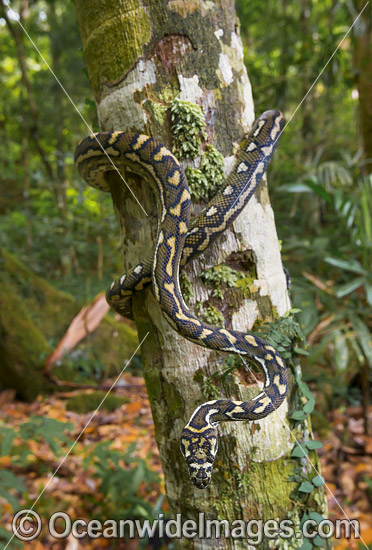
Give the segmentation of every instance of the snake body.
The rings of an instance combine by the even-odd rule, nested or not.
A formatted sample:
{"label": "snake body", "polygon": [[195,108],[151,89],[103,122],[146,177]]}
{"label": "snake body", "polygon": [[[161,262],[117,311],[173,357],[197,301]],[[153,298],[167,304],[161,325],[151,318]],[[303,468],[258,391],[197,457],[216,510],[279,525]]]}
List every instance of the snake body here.
{"label": "snake body", "polygon": [[248,333],[209,325],[196,317],[185,305],[179,285],[179,268],[206,249],[240,213],[254,192],[271,157],[284,124],[283,116],[277,111],[267,111],[258,118],[239,152],[235,166],[223,187],[194,221],[189,225],[190,195],[186,179],[178,161],[165,146],[150,137],[129,132],[101,132],[85,138],[78,146],[75,152],[75,161],[80,174],[88,184],[105,191],[110,191],[104,175],[108,171],[113,170],[112,161],[118,169],[130,170],[140,174],[154,187],[159,205],[159,225],[154,255],[142,261],[129,272],[114,281],[107,293],[107,299],[110,305],[121,314],[129,314],[131,295],[152,281],[154,294],[168,323],[180,334],[191,341],[208,348],[246,356],[263,370],[265,375],[264,390],[248,401],[216,400],[201,404],[192,414],[180,437],[181,450],[187,462],[191,480],[199,488],[205,488],[210,482],[213,464],[217,451],[217,424],[222,421],[256,420],[265,417],[280,406],[287,393],[287,372],[284,362],[275,348],[256,336]]}

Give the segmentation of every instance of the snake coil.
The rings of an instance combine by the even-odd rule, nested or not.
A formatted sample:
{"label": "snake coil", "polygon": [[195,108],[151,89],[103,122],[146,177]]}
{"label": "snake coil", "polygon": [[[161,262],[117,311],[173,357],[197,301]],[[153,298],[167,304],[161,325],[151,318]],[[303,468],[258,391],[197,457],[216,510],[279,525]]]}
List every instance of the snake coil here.
{"label": "snake coil", "polygon": [[109,305],[124,316],[130,316],[132,294],[152,282],[154,294],[167,321],[178,333],[195,343],[208,348],[245,356],[264,371],[265,381],[263,390],[256,396],[248,401],[238,401],[222,399],[206,402],[195,409],[181,434],[180,441],[181,450],[187,463],[191,480],[196,487],[203,489],[209,484],[218,445],[216,426],[223,421],[257,420],[267,416],[278,408],[286,397],[288,384],[285,364],[276,349],[253,334],[209,325],[196,317],[187,307],[183,299],[179,284],[179,269],[206,249],[236,218],[250,199],[265,171],[284,125],[283,115],[277,111],[267,111],[258,118],[241,147],[234,167],[223,187],[190,225],[190,193],[184,173],[178,161],[164,145],[150,137],[129,132],[101,132],[85,138],[77,147],[75,153],[75,162],[80,174],[88,184],[104,191],[110,191],[104,174],[113,169],[112,162],[119,169],[133,171],[142,175],[154,186],[159,198],[159,219],[157,239],[154,254],[143,260],[127,273],[122,275],[111,284],[106,296]]}

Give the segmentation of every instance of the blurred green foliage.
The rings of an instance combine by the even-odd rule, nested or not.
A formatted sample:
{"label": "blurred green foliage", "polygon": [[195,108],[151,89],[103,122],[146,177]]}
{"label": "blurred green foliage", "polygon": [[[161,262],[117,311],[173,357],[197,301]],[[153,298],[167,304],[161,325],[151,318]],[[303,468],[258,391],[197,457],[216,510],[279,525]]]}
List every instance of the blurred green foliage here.
{"label": "blurred green foliage", "polygon": [[[0,17],[0,139],[4,145],[0,152],[0,179],[2,190],[0,201],[0,245],[14,252],[35,272],[45,277],[59,288],[74,293],[82,302],[92,297],[110,282],[112,274],[120,270],[120,254],[116,254],[117,240],[117,229],[110,196],[91,189],[80,179],[73,162],[73,153],[78,141],[90,132],[31,43],[23,33],[10,11],[8,16],[14,31],[21,34],[24,59],[20,59],[20,55],[5,19]],[[20,13],[30,35],[90,127],[97,130],[96,110],[83,61],[79,33],[73,4],[51,0],[47,2],[31,2],[23,13],[23,2],[12,2],[14,12]],[[36,106],[37,120],[32,116],[29,94],[22,80],[21,61],[25,62],[31,89],[31,97]]]}
{"label": "blurred green foliage", "polygon": [[152,519],[153,506],[147,502],[139,493],[141,484],[147,496],[151,492],[153,484],[159,484],[159,475],[149,469],[147,460],[132,456],[136,446],[133,444],[129,445],[125,453],[111,448],[111,442],[101,442],[90,448],[83,462],[84,469],[94,466],[96,476],[99,480],[99,487],[105,498],[104,502],[105,510],[101,517],[107,517],[119,520],[129,518],[145,518]]}
{"label": "blurred green foliage", "polygon": [[[81,458],[78,446],[72,445],[74,441],[64,432],[72,430],[73,424],[59,421],[55,419],[37,416],[32,416],[29,421],[21,423],[16,429],[0,422],[0,457],[12,455],[12,469],[0,469],[0,497],[3,503],[7,502],[15,512],[34,503],[28,493],[25,474],[31,469],[40,476],[50,471],[52,461],[50,454],[45,452],[34,455],[35,443],[44,444],[53,456],[60,460],[68,451],[75,455],[75,459],[82,463],[84,471],[90,476],[98,479],[97,492],[83,497],[82,504],[88,512],[93,507],[102,519],[112,518],[116,520],[130,518],[153,519],[158,513],[163,501],[162,497],[153,505],[148,502],[147,497],[159,482],[158,474],[150,470],[146,459],[134,456],[135,444],[130,444],[122,451],[111,449],[111,442],[101,442],[94,445],[90,444],[88,448]],[[41,500],[38,499],[38,512],[43,516],[48,517],[55,511],[57,503],[50,494],[46,499],[40,494]],[[10,532],[1,527],[0,540],[9,541]],[[17,548],[20,544],[15,538],[10,548]],[[64,502],[59,502],[58,506],[64,506]],[[69,476],[75,471],[72,467]]]}
{"label": "blurred green foliage", "polygon": [[282,256],[292,278],[291,294],[294,307],[301,309],[299,319],[310,344],[308,357],[303,361],[305,379],[315,383],[327,397],[319,399],[327,407],[336,395],[353,403],[360,402],[364,376],[364,396],[368,401],[372,367],[371,327],[372,281],[372,179],[361,151],[358,118],[358,72],[354,63],[358,45],[355,37],[366,31],[362,18],[342,43],[336,54],[331,56],[344,37],[357,14],[356,8],[352,2],[307,0],[258,3],[238,0],[237,5],[246,60],[257,112],[272,108],[281,108],[288,122],[274,159],[269,168],[269,185],[276,217],[277,230],[282,243]]}

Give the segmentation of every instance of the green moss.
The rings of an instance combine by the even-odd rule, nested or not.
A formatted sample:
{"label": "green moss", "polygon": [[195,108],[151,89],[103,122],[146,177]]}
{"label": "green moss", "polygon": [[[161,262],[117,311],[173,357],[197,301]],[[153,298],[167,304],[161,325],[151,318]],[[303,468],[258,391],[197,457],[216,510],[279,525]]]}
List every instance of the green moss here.
{"label": "green moss", "polygon": [[197,200],[202,199],[206,201],[210,200],[216,193],[223,183],[225,178],[224,169],[224,163],[223,156],[211,145],[207,145],[204,154],[201,156],[200,169],[186,168],[186,174],[190,189],[191,195]]}
{"label": "green moss", "polygon": [[101,360],[109,374],[120,371],[123,367],[126,360],[130,358],[138,345],[138,337],[137,332],[132,325],[118,321],[108,314],[98,327],[85,343],[89,348],[94,357]]}
{"label": "green moss", "polygon": [[252,293],[256,291],[256,288],[254,284],[256,278],[250,275],[247,275],[247,276],[239,278],[236,283],[236,287],[240,289],[245,297],[249,298],[250,296],[251,298]]}
{"label": "green moss", "polygon": [[201,385],[204,383],[205,375],[203,369],[197,369],[194,374],[193,379],[196,382],[200,385]]}
{"label": "green moss", "polygon": [[206,177],[204,173],[199,169],[187,167],[185,171],[186,176],[192,198],[196,200],[203,198],[208,192],[208,182]]}
{"label": "green moss", "polygon": [[170,109],[171,115],[171,130],[173,141],[173,151],[179,159],[192,158],[199,157],[202,140],[206,138],[204,115],[200,107],[188,101],[183,101],[178,98],[172,100]]}
{"label": "green moss", "polygon": [[206,139],[204,115],[200,107],[192,103],[175,98],[171,102],[170,113],[171,111],[171,129],[173,141],[173,151],[179,159],[192,158],[196,158],[201,155],[200,164],[199,168],[186,167],[186,175],[190,189],[191,195],[197,200],[201,199],[207,201],[214,196],[223,183],[225,178],[224,169],[224,161],[223,157],[212,144],[207,144],[202,154],[201,148],[202,140]]}
{"label": "green moss", "polygon": [[12,287],[14,292],[19,296],[22,302],[38,329],[44,334],[47,339],[54,338],[62,336],[72,318],[77,314],[79,307],[73,297],[54,288],[48,281],[32,272],[29,268],[14,255],[7,251],[0,248],[0,262],[4,277]]}
{"label": "green moss", "polygon": [[212,325],[219,326],[224,326],[224,318],[221,312],[217,310],[217,308],[213,306],[209,306],[205,307],[201,304],[197,304],[197,314],[202,317],[203,321]]}
{"label": "green moss", "polygon": [[[277,479],[286,479],[293,470],[293,464],[284,457],[277,460],[262,462],[247,461],[247,468],[242,472],[238,466],[229,469],[219,459],[219,455],[217,453],[214,483],[218,485],[220,491],[218,500],[214,501],[213,505],[219,518],[224,518],[231,511],[230,517],[234,517],[233,512],[235,500],[240,498],[244,499],[247,504],[246,510],[247,518],[253,517],[253,512],[257,510],[257,503],[261,502],[261,508],[258,516],[264,521],[280,515],[282,503],[290,501],[290,495],[295,485],[294,483],[278,484]],[[220,448],[230,448],[232,436],[220,436],[219,442]],[[265,479],[265,494],[262,496],[262,479]],[[234,494],[234,500],[231,499],[231,494]]]}
{"label": "green moss", "polygon": [[22,300],[5,278],[0,272],[0,384],[2,389],[13,388],[19,397],[28,400],[33,400],[38,394],[46,391],[47,385],[45,378],[43,377],[44,359],[51,351],[44,336],[34,323],[27,310]]}
{"label": "green moss", "polygon": [[173,416],[177,418],[182,415],[184,408],[184,400],[180,396],[175,388],[173,384],[164,381],[163,386],[164,395],[167,405],[168,409],[171,411]]}
{"label": "green moss", "polygon": [[202,156],[200,168],[206,175],[211,185],[213,184],[214,189],[211,190],[215,192],[221,186],[225,179],[224,168],[225,168],[224,161],[222,154],[212,145],[208,144],[205,151],[204,155]]}
{"label": "green moss", "polygon": [[190,280],[184,271],[181,271],[179,276],[180,286],[183,297],[186,301],[194,295],[193,289]]}
{"label": "green moss", "polygon": [[83,393],[77,394],[67,400],[66,405],[67,410],[73,411],[82,414],[95,410],[100,406],[99,408],[110,412],[115,410],[124,404],[130,401],[128,398],[112,394],[108,394],[104,391],[96,391],[91,393]]}
{"label": "green moss", "polygon": [[157,102],[152,101],[148,103],[150,103],[152,112],[155,120],[161,128],[164,124],[168,108],[167,106]]}
{"label": "green moss", "polygon": [[[93,0],[87,3],[82,0],[76,0],[75,5],[83,43],[85,63],[95,95],[98,96],[101,87],[104,82],[113,83],[121,80],[143,54],[143,46],[149,42],[151,36],[151,22],[145,8],[139,0],[127,0],[125,4],[103,0]],[[126,39],[130,36],[131,40]]]}
{"label": "green moss", "polygon": [[154,403],[156,401],[160,401],[162,398],[162,388],[161,383],[158,372],[154,369],[148,369],[146,372],[146,387],[150,402]]}
{"label": "green moss", "polygon": [[202,393],[208,401],[209,400],[217,399],[220,397],[221,393],[220,389],[215,385],[210,376],[203,384],[201,389]]}
{"label": "green moss", "polygon": [[[72,351],[64,356],[53,368],[53,374],[62,381],[73,381],[81,383],[88,383],[93,379],[98,381],[105,377],[118,374],[122,369],[127,359],[131,357],[138,345],[138,338],[136,330],[130,325],[116,320],[109,313],[101,322],[95,331],[82,340]],[[131,359],[128,370],[134,371],[141,366],[141,359],[139,353]]]}
{"label": "green moss", "polygon": [[220,265],[207,269],[202,272],[200,276],[208,285],[213,287],[214,289],[211,296],[216,297],[223,298],[223,291],[222,293],[223,286],[234,287],[236,286],[241,273],[232,269],[228,266],[224,264],[220,264]]}
{"label": "green moss", "polygon": [[164,104],[169,105],[171,104],[178,92],[175,92],[175,91],[172,87],[168,86],[164,86],[161,90],[159,94],[159,97]]}

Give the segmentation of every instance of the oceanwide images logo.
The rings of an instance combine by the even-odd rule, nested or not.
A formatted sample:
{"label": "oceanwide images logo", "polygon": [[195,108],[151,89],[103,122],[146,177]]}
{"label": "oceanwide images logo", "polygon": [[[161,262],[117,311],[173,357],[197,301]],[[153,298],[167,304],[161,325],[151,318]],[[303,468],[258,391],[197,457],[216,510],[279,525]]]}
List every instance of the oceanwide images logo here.
{"label": "oceanwide images logo", "polygon": [[[181,514],[177,514],[175,519],[166,519],[163,514],[159,514],[158,518],[153,520],[118,520],[108,519],[104,521],[96,519],[86,520],[81,518],[73,520],[66,512],[58,511],[50,517],[47,525],[49,533],[54,539],[64,539],[71,535],[77,539],[87,538],[123,539],[165,537],[169,539],[179,538],[194,539],[215,539],[222,538],[245,539],[250,545],[258,545],[265,539],[274,540],[280,538],[285,540],[306,538],[311,540],[318,536],[325,539],[332,538],[360,538],[360,527],[357,520],[338,520],[332,521],[327,519],[317,522],[311,519],[304,522],[300,528],[291,519],[251,520],[235,520],[231,522],[224,520],[214,520],[206,518],[204,513],[199,513],[197,521],[189,519],[183,521]],[[21,510],[15,514],[12,524],[13,536],[23,541],[30,541],[35,539],[40,535],[42,528],[42,519],[34,510]]]}
{"label": "oceanwide images logo", "polygon": [[13,516],[12,527],[13,535],[19,539],[24,541],[36,539],[39,535],[41,531],[42,527],[42,521],[40,517],[37,513],[32,510],[21,510]]}

